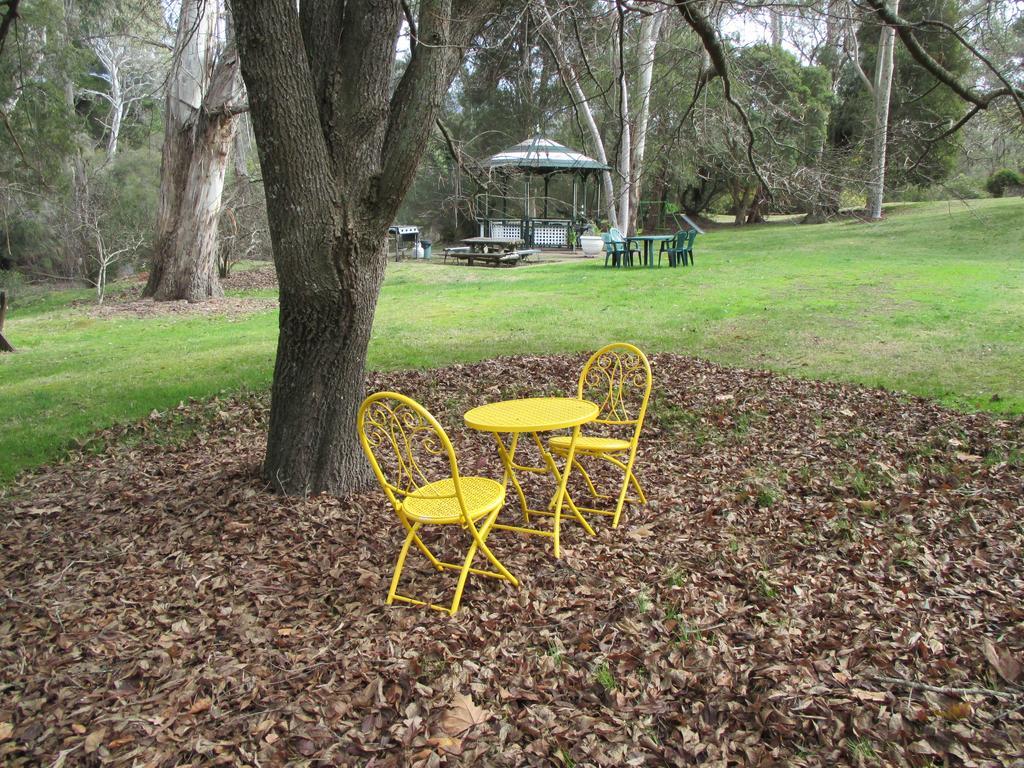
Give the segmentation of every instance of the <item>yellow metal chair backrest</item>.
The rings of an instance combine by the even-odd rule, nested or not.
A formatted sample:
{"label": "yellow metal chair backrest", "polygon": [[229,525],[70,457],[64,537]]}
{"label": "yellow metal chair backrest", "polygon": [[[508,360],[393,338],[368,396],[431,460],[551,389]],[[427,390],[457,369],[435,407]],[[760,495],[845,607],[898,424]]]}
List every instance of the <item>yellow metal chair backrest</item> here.
{"label": "yellow metal chair backrest", "polygon": [[409,397],[393,392],[378,392],[366,398],[361,407],[357,419],[360,442],[378,480],[399,517],[404,519],[402,505],[405,499],[412,494],[423,495],[422,488],[434,481],[451,476],[454,493],[447,495],[430,494],[430,498],[457,498],[464,519],[466,512],[454,450],[443,428],[425,408]]}
{"label": "yellow metal chair backrest", "polygon": [[625,343],[612,343],[594,353],[584,366],[579,379],[578,396],[598,404],[600,409],[595,423],[621,427],[635,426],[633,440],[637,439],[645,416],[652,385],[652,375],[649,361],[641,350],[633,345]]}

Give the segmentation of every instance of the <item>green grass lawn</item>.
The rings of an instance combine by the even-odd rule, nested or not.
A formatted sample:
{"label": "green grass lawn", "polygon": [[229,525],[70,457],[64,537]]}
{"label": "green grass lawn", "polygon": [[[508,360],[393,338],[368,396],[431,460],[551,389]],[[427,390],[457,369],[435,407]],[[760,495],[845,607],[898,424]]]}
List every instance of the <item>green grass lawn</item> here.
{"label": "green grass lawn", "polygon": [[[1019,199],[893,206],[884,223],[839,222],[807,228],[786,224],[717,230],[696,240],[696,268],[604,270],[602,261],[577,261],[507,270],[415,263],[392,264],[380,300],[369,361],[374,368],[424,367],[518,353],[542,354],[589,350],[612,340],[631,340],[650,352],[667,351],[696,355],[730,365],[769,368],[800,376],[858,382],[937,398],[955,407],[1024,413],[1024,201]],[[90,296],[83,290],[18,301],[9,313],[6,334],[20,353],[0,357],[0,484],[20,469],[54,459],[69,443],[105,426],[175,406],[181,399],[270,384],[278,318],[273,310],[242,317],[95,318],[69,301]]]}

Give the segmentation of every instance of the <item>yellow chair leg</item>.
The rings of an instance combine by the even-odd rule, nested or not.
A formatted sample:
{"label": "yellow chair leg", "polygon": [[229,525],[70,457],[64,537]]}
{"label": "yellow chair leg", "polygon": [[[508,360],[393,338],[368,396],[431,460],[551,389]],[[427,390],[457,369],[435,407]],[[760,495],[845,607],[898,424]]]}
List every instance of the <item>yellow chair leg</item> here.
{"label": "yellow chair leg", "polygon": [[492,553],[486,543],[486,539],[490,532],[501,510],[500,506],[489,516],[478,531],[479,537],[479,547],[486,557],[503,577],[515,586],[519,587],[519,582]]}
{"label": "yellow chair leg", "polygon": [[431,551],[417,534],[414,534],[414,542],[421,551],[428,559],[438,572],[443,571],[443,564]]}
{"label": "yellow chair leg", "polygon": [[582,475],[590,493],[593,498],[597,498],[599,495],[595,485],[587,472],[577,458],[573,461],[574,465]]}
{"label": "yellow chair leg", "polygon": [[458,609],[459,605],[472,562],[476,554],[479,545],[474,541],[469,550],[459,576],[453,601],[449,610],[449,614],[454,616]]}
{"label": "yellow chair leg", "polygon": [[[632,451],[629,458],[628,462],[624,467],[624,476],[612,523],[613,529],[617,528],[628,489],[630,484],[630,479],[634,477],[632,470],[635,458],[635,451]],[[620,462],[616,461],[614,462],[622,466]]]}
{"label": "yellow chair leg", "polygon": [[416,531],[420,524],[417,524],[410,527],[397,561],[391,582],[386,604],[393,604],[401,574],[410,547],[414,539],[417,539]]}
{"label": "yellow chair leg", "polygon": [[640,484],[634,472],[630,471],[630,479],[636,490],[640,504],[646,504],[647,502],[646,496],[640,485]]}

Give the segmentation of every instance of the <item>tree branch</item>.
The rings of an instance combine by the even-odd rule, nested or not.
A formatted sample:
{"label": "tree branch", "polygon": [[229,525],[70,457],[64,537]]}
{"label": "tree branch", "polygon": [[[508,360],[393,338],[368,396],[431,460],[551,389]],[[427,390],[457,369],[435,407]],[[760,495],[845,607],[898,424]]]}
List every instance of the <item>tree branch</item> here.
{"label": "tree branch", "polygon": [[882,21],[892,26],[914,60],[934,77],[945,85],[964,100],[982,109],[987,109],[993,101],[1009,95],[1016,100],[1024,121],[1024,109],[1021,105],[1021,97],[1024,97],[1024,92],[1008,84],[1002,88],[995,89],[984,93],[979,93],[962,83],[927,52],[915,37],[911,23],[894,13],[884,0],[865,0]]}
{"label": "tree branch", "polygon": [[401,4],[405,19],[410,31],[410,46],[411,52],[416,46],[418,37],[417,28],[411,8],[407,0],[401,0]]}
{"label": "tree branch", "polygon": [[992,689],[976,687],[957,687],[937,686],[916,681],[877,675],[873,675],[869,677],[874,681],[896,686],[908,688],[912,690],[922,690],[957,696],[978,695],[1009,699],[1018,699],[1022,693],[1000,691]]}
{"label": "tree branch", "polygon": [[731,84],[725,52],[718,34],[706,16],[700,10],[696,0],[675,0],[675,4],[686,22],[699,37],[711,61],[712,69],[708,79],[722,78],[724,96],[741,117],[747,136],[747,156],[749,164],[770,199],[774,199],[772,193],[761,172],[753,156],[753,148],[755,139],[753,129],[745,110],[736,100],[731,93]]}
{"label": "tree branch", "polygon": [[392,215],[413,175],[425,141],[441,108],[443,100],[462,58],[462,53],[482,28],[486,19],[494,15],[508,0],[421,0],[416,51],[391,97],[389,118],[383,142],[383,165],[378,188],[382,214]]}
{"label": "tree branch", "polygon": [[486,186],[487,182],[473,169],[464,161],[464,153],[457,147],[451,134],[444,122],[438,117],[434,123],[442,135],[450,155],[460,170],[465,171],[479,186]]}
{"label": "tree branch", "polygon": [[6,37],[13,23],[19,18],[18,9],[20,0],[4,0],[0,5],[6,7],[0,22],[0,56],[2,54]]}
{"label": "tree branch", "polygon": [[926,19],[921,22],[922,25],[938,27],[952,35],[993,73],[996,78],[1008,89],[1020,112],[1024,117],[1024,103],[1022,103],[1021,95],[992,62],[956,30],[953,26],[940,20]]}

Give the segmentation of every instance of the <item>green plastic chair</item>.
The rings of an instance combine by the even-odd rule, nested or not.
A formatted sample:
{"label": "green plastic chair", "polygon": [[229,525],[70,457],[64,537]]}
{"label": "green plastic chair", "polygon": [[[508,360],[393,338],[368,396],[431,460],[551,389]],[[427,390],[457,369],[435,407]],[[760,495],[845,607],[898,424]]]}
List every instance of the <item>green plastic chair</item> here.
{"label": "green plastic chair", "polygon": [[610,258],[612,267],[628,266],[633,266],[633,252],[640,253],[635,249],[630,249],[627,245],[625,239],[617,229],[613,228],[608,232],[602,233],[601,236],[604,242],[605,252],[606,257],[605,264],[607,268]]}
{"label": "green plastic chair", "polygon": [[680,231],[676,234],[673,242],[671,246],[667,248],[663,248],[659,253],[659,266],[662,254],[668,254],[669,261],[669,265],[673,267],[681,263],[686,266],[688,259],[690,264],[693,264],[692,247],[697,234],[696,230]]}
{"label": "green plastic chair", "polygon": [[686,256],[688,259],[691,266],[694,264],[693,249],[693,245],[698,234],[697,230],[690,230],[686,248]]}
{"label": "green plastic chair", "polygon": [[622,258],[621,265],[634,266],[634,253],[639,260],[641,251],[638,246],[630,247],[627,240],[618,229],[613,227],[609,231],[610,236],[622,253]]}

